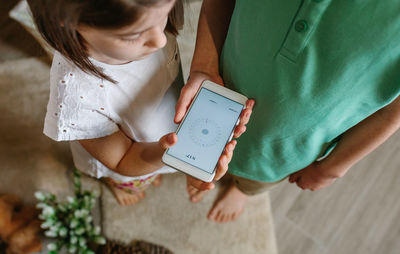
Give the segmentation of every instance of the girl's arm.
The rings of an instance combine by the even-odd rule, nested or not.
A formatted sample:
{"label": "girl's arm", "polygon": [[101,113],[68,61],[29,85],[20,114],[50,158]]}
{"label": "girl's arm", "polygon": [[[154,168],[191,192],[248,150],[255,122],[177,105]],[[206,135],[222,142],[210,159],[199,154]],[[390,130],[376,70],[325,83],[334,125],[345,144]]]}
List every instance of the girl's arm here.
{"label": "girl's arm", "polygon": [[329,156],[321,161],[313,163],[307,167],[293,174],[288,178],[291,183],[296,182],[300,188],[305,189],[316,190],[327,186],[332,183],[336,179],[345,175],[352,166],[378,147],[397,131],[400,127],[400,95],[391,103],[368,117],[344,133],[336,147]]}
{"label": "girl's arm", "polygon": [[105,137],[83,140],[79,140],[80,144],[95,158],[110,169],[122,175],[134,177],[148,174],[153,172],[160,168],[164,165],[161,160],[162,155],[165,149],[176,143],[177,139],[175,132],[168,134],[162,137],[159,142],[134,142],[129,138],[120,130],[117,132]]}

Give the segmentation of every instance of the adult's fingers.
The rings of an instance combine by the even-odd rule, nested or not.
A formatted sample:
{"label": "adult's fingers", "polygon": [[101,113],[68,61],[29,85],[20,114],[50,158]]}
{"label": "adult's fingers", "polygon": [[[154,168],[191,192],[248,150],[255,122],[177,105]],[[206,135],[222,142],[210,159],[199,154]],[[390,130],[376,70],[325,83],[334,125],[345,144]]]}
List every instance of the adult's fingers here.
{"label": "adult's fingers", "polygon": [[290,183],[294,183],[298,181],[297,180],[300,176],[300,171],[293,173],[289,176],[288,182],[289,181]]}
{"label": "adult's fingers", "polygon": [[244,111],[243,109],[242,115],[240,119],[240,123],[246,125],[249,121],[250,117],[252,113],[253,108],[255,104],[255,100],[253,99],[249,99],[246,103],[246,107]]}
{"label": "adult's fingers", "polygon": [[239,125],[235,127],[233,138],[234,136],[234,138],[238,138],[246,131],[247,127],[245,125],[239,124]]}
{"label": "adult's fingers", "polygon": [[228,166],[232,158],[233,154],[233,152],[237,143],[237,141],[236,140],[232,140],[226,145],[225,149],[218,162],[215,177],[214,175],[214,180],[217,181],[221,179],[226,173],[228,169]]}
{"label": "adult's fingers", "polygon": [[299,176],[296,181],[296,185],[300,188],[304,190],[306,189],[302,181],[302,180],[301,176]]}
{"label": "adult's fingers", "polygon": [[249,122],[252,112],[255,102],[253,99],[249,99],[246,103],[246,107],[242,112],[240,118],[239,124],[235,127],[234,134],[234,138],[237,138],[241,136],[246,130],[246,124]]}
{"label": "adult's fingers", "polygon": [[214,175],[214,180],[217,181],[224,175],[225,175],[228,169],[228,163],[229,165],[228,159],[226,155],[222,155],[219,160],[215,176]]}

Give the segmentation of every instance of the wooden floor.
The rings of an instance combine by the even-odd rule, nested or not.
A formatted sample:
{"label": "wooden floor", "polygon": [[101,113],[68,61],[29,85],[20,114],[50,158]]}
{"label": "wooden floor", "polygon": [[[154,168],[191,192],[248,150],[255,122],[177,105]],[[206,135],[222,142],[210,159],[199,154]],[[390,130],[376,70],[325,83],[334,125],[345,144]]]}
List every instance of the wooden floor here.
{"label": "wooden floor", "polygon": [[[280,254],[400,254],[400,132],[397,132],[391,139],[351,169],[347,175],[326,189],[314,192],[302,191],[295,186],[286,183],[282,184],[271,191],[271,197]],[[15,22],[7,18],[7,11],[18,1],[12,0],[3,0],[0,12],[0,62],[31,56],[45,55],[32,37],[25,33],[24,29]],[[195,35],[196,25],[196,17],[200,6],[199,2],[193,2],[188,7],[189,14],[187,22],[190,26],[183,35],[187,36],[186,43],[182,53],[185,58],[183,62],[186,66],[190,61],[186,59]],[[184,70],[188,69],[185,65]]]}
{"label": "wooden floor", "polygon": [[316,192],[302,191],[294,185],[285,183],[270,192],[280,253],[287,254],[394,254],[400,253],[400,198],[400,133],[399,131],[380,147],[352,168],[349,173],[329,187]]}

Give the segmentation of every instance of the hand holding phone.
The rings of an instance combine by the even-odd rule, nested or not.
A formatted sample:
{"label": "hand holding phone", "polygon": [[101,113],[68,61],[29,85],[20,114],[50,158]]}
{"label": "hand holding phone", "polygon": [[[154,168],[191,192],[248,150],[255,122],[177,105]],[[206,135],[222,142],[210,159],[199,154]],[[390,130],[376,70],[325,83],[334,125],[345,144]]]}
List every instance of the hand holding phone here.
{"label": "hand holding phone", "polygon": [[[162,159],[164,163],[205,182],[211,182],[215,175],[216,167],[227,143],[232,139],[233,131],[240,120],[241,113],[246,106],[247,98],[240,94],[224,87],[207,80],[203,82],[192,103],[177,130],[178,141],[176,145],[166,150]],[[224,151],[227,153],[233,151]]]}
{"label": "hand holding phone", "polygon": [[[194,71],[190,73],[190,79],[188,80],[186,85],[182,88],[180,96],[176,105],[176,111],[174,121],[179,124],[182,120],[188,109],[190,104],[199,88],[204,80],[211,80],[219,84],[223,84],[222,78],[219,76],[213,76],[204,72]],[[230,162],[232,157],[232,152],[228,152],[230,146],[233,152],[236,142],[237,141],[233,140],[228,143],[224,152],[221,156],[217,167],[216,174],[214,178],[215,181],[219,180],[222,176],[226,174]],[[242,111],[242,114],[240,118],[240,123],[235,127],[234,134],[234,138],[239,138],[246,130],[246,125],[249,121],[255,101],[253,99],[249,99],[246,104],[246,109]],[[210,183],[199,180],[187,174],[187,184],[199,190],[208,190],[214,188],[214,183]]]}

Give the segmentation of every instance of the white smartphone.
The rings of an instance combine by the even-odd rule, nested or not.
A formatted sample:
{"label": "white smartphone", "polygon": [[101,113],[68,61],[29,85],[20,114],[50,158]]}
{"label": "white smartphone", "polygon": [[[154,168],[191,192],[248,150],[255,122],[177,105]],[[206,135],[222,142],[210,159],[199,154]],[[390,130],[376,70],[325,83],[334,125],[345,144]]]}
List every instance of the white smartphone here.
{"label": "white smartphone", "polygon": [[234,127],[239,123],[240,115],[246,104],[247,97],[213,82],[206,80],[202,84],[198,91],[182,121],[178,127],[176,132],[178,139],[177,143],[173,146],[165,151],[162,158],[164,163],[176,169],[192,176],[206,182],[211,182],[214,177],[217,164],[219,158],[223,152],[226,144],[232,139]]}

